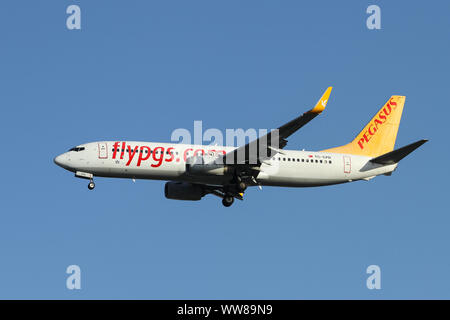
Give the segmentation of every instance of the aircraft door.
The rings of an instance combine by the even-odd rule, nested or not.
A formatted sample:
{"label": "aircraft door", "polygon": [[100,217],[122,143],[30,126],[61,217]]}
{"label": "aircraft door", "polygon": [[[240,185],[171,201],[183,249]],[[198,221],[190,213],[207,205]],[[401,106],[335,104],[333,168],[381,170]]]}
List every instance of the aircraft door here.
{"label": "aircraft door", "polygon": [[344,166],[344,173],[348,174],[351,173],[351,157],[349,156],[343,156]]}
{"label": "aircraft door", "polygon": [[107,159],[108,157],[107,143],[98,143],[98,155],[99,159]]}

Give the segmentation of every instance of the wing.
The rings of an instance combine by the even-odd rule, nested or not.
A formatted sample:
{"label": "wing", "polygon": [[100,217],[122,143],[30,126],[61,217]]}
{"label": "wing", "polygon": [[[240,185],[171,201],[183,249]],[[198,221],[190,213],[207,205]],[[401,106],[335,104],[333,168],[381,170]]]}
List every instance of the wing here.
{"label": "wing", "polygon": [[307,112],[265,135],[224,155],[220,162],[229,165],[260,165],[263,161],[271,158],[275,154],[285,147],[287,143],[286,139],[322,112],[325,108],[331,92],[332,87],[329,87],[324,93],[315,106]]}

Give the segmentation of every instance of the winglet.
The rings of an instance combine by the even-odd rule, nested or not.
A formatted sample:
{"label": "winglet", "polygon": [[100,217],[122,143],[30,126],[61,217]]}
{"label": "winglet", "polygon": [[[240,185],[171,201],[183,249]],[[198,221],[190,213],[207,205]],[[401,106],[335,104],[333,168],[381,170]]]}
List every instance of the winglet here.
{"label": "winglet", "polygon": [[319,114],[324,110],[328,101],[332,88],[333,87],[328,87],[327,89],[317,103],[314,108],[309,111],[309,112]]}

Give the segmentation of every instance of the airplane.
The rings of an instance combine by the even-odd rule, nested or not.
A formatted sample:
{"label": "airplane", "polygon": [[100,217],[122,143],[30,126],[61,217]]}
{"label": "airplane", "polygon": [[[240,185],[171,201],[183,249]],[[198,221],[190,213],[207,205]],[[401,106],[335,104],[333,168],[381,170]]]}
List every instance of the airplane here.
{"label": "airplane", "polygon": [[405,96],[393,95],[389,99],[354,139],[350,143],[320,151],[286,150],[287,138],[324,111],[333,88],[329,86],[313,108],[275,130],[240,147],[163,143],[131,141],[99,141],[79,145],[53,159],[58,166],[75,173],[76,177],[90,180],[88,186],[90,190],[94,189],[94,177],[163,180],[167,181],[164,188],[165,197],[169,199],[198,201],[208,194],[215,195],[222,199],[222,204],[226,207],[232,206],[234,199],[243,200],[244,191],[250,186],[310,187],[332,185],[363,180],[367,181],[379,175],[390,176],[401,160],[429,140],[423,139],[394,150],[395,143],[405,101]]}

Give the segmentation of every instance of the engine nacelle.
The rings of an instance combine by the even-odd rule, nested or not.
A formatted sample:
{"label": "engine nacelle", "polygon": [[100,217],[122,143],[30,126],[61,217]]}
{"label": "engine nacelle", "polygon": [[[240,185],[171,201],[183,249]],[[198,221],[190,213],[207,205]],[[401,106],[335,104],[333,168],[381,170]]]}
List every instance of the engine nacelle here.
{"label": "engine nacelle", "polygon": [[165,197],[169,199],[180,200],[189,200],[193,201],[200,200],[205,194],[205,190],[199,185],[183,182],[167,182],[164,189]]}

